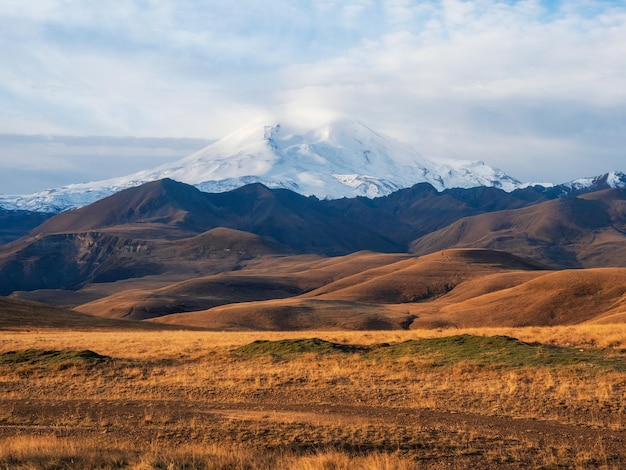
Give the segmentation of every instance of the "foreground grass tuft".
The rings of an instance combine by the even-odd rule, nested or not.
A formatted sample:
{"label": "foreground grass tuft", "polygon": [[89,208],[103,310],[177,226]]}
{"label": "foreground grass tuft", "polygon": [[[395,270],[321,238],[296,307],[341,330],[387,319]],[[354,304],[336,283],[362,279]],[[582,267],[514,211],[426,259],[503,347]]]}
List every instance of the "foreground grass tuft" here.
{"label": "foreground grass tuft", "polygon": [[0,470],[33,470],[37,469],[56,470],[66,469],[95,470],[168,470],[264,470],[273,469],[296,470],[327,470],[374,469],[407,470],[413,467],[410,460],[393,454],[376,453],[360,456],[353,456],[337,451],[321,449],[315,452],[302,454],[288,451],[278,452],[267,451],[259,452],[237,444],[227,446],[216,444],[201,445],[195,444],[183,444],[175,448],[163,448],[156,443],[149,444],[146,449],[140,451],[125,445],[104,452],[99,449],[95,440],[87,441],[83,439],[71,440],[48,436],[29,437],[18,436],[0,440]]}

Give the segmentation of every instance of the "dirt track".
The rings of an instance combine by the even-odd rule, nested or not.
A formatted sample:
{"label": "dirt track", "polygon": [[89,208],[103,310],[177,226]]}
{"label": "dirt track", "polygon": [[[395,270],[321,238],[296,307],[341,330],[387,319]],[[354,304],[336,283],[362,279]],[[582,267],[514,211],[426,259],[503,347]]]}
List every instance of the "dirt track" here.
{"label": "dirt track", "polygon": [[[376,451],[399,453],[415,459],[416,468],[524,468],[523,458],[518,462],[507,461],[507,452],[534,454],[552,449],[563,458],[568,449],[584,449],[596,457],[597,467],[622,468],[626,467],[626,431],[615,431],[587,426],[575,426],[547,421],[420,409],[318,404],[243,403],[185,401],[93,401],[87,400],[49,401],[3,399],[0,403],[0,416],[12,418],[0,420],[0,437],[12,435],[51,435],[70,438],[96,436],[104,442],[127,441],[141,449],[157,441],[163,445],[174,446],[189,442],[244,442],[251,446],[266,449],[309,451],[322,448],[330,448],[357,453]],[[500,448],[501,455],[494,457]]]}

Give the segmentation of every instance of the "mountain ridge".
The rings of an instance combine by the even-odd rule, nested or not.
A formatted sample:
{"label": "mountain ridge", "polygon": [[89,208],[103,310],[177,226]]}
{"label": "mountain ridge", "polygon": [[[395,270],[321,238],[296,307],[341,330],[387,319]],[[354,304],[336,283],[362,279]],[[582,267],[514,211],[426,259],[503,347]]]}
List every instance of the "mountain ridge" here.
{"label": "mountain ridge", "polygon": [[[615,266],[626,266],[626,189],[612,189],[570,198],[550,199],[538,189],[528,188],[508,193],[500,189],[484,187],[438,191],[426,182],[383,197],[328,200],[306,197],[286,189],[271,189],[256,183],[223,193],[205,193],[192,186],[169,179],[164,179],[124,190],[88,206],[54,216],[20,239],[0,247],[0,294],[8,294],[16,290],[57,289],[80,289],[88,283],[99,283],[172,273],[178,276],[213,273],[240,267],[260,255],[298,255],[339,256],[364,250],[386,253],[412,253],[420,255],[455,247],[484,248],[502,250],[558,268]],[[241,232],[256,236],[254,245],[264,250],[232,249],[237,246],[252,246],[250,237],[244,243]],[[217,228],[230,231],[218,242],[216,236],[199,236]],[[243,243],[224,241],[231,237],[239,238]]]}
{"label": "mountain ridge", "polygon": [[410,245],[410,252],[421,255],[449,248],[480,248],[504,250],[516,255],[534,259],[541,259],[548,263],[565,268],[612,266],[618,265],[626,252],[625,244],[626,226],[626,189],[614,188],[580,195],[575,197],[552,199],[539,204],[521,208],[486,213],[459,219],[454,223],[416,239]]}
{"label": "mountain ridge", "polygon": [[[124,190],[86,207],[56,215],[20,239],[0,247],[0,295],[45,302],[95,315],[141,320],[158,318],[167,323],[223,329],[397,328],[565,324],[593,321],[623,321],[626,271],[626,189],[609,189],[561,199],[537,186],[508,192],[492,187],[438,190],[426,182],[377,198],[360,197],[329,200],[307,197],[286,189],[270,189],[257,182],[225,193],[208,193],[167,178]],[[602,267],[603,271],[588,269],[559,271],[568,267],[585,268]],[[537,297],[544,277],[550,281]]]}

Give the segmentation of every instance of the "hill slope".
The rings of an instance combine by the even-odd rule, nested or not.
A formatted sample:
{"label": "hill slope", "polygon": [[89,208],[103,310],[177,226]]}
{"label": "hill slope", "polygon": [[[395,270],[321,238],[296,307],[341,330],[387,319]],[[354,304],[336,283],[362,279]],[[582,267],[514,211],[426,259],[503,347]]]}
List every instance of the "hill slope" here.
{"label": "hill slope", "polygon": [[519,256],[530,258],[558,267],[583,267],[626,266],[626,189],[612,189],[570,198],[558,199],[519,209],[494,212],[461,219],[449,226],[419,238],[410,244],[410,251],[416,254],[424,254],[452,247],[478,247],[508,251]]}
{"label": "hill slope", "polygon": [[146,319],[174,313],[202,310],[221,305],[245,302],[293,297],[355,273],[408,258],[407,255],[382,254],[365,252],[361,252],[342,257],[324,259],[310,256],[266,257],[258,258],[240,270],[207,276],[194,277],[180,282],[173,282],[163,287],[153,289],[139,288],[127,288],[111,295],[104,296],[97,300],[76,306],[76,310],[95,315],[119,318]]}
{"label": "hill slope", "polygon": [[550,273],[513,287],[501,290],[442,307],[439,313],[440,320],[449,322],[459,327],[484,325],[493,326],[503,326],[564,325],[588,322],[601,322],[605,319],[616,322],[624,321],[626,313],[626,269],[603,268],[603,269],[569,270]]}
{"label": "hill slope", "polygon": [[390,253],[411,251],[419,255],[453,247],[477,247],[501,250],[559,268],[617,266],[626,266],[626,190],[614,189],[568,198],[546,201],[541,193],[529,188],[510,193],[494,188],[453,189],[440,192],[425,183],[379,198],[361,198],[326,201],[303,196],[284,189],[272,190],[256,183],[229,192],[213,194],[204,193],[191,186],[166,179],[128,189],[86,207],[50,218],[28,236],[0,248],[0,295],[7,295],[17,290],[57,289],[78,289],[90,283],[111,282],[148,276],[202,276],[241,268],[241,263],[258,257],[309,253],[332,257],[364,250]]}
{"label": "hill slope", "polygon": [[[359,198],[328,201],[304,196],[284,189],[271,190],[259,184],[252,184],[227,193],[208,194],[188,185],[165,179],[122,191],[88,206],[52,217],[32,231],[30,235],[0,248],[0,296],[19,290],[52,289],[76,289],[89,283],[186,272],[205,275],[236,267],[241,259],[270,254],[314,253],[334,256],[365,250],[384,252],[405,252],[409,242],[419,236],[446,225],[464,216],[482,213],[489,210],[524,206],[543,197],[537,192],[509,193],[493,188],[438,191],[428,184],[420,184],[385,197],[373,199]],[[199,267],[200,253],[208,253],[212,259],[220,258],[218,265]],[[199,234],[220,228],[224,229],[219,244],[215,240],[216,232],[196,239]],[[251,240],[242,242],[242,231],[256,237],[256,248],[250,251]],[[249,248],[232,250],[243,244]],[[219,254],[214,248],[223,245]],[[229,256],[232,262],[224,263]]]}
{"label": "hill slope", "polygon": [[462,328],[568,325],[590,322],[623,322],[626,317],[626,268],[620,268],[550,271],[505,253],[481,250],[453,250],[433,254],[422,258],[402,260],[344,277],[311,292],[290,298],[239,303],[220,306],[201,311],[163,316],[153,320],[169,324],[233,330],[263,330],[267,329],[292,330],[324,328],[330,329],[427,328],[455,327]]}
{"label": "hill slope", "polygon": [[[504,253],[485,250],[452,250],[419,258],[389,259],[386,264],[343,276],[307,293],[287,299],[247,302],[217,307],[202,311],[161,317],[156,321],[169,323],[228,329],[272,329],[345,328],[349,325],[353,328],[408,328],[419,315],[420,305],[429,305],[473,279],[480,279],[488,275],[532,272],[534,277],[544,274],[543,266]],[[505,287],[516,284],[510,278]],[[521,277],[517,282],[524,282],[526,278]]]}
{"label": "hill slope", "polygon": [[68,233],[85,232],[114,226],[140,224],[156,224],[176,227],[194,232],[200,232],[220,225],[219,211],[211,205],[205,194],[191,186],[167,179],[146,183],[141,186],[121,191],[87,206],[58,215],[48,220],[34,230],[32,234]]}
{"label": "hill slope", "polygon": [[146,323],[95,317],[74,311],[52,307],[38,303],[3,297],[0,297],[0,330],[19,329],[61,328],[82,329],[126,329],[150,330],[161,329],[167,325],[150,324]]}

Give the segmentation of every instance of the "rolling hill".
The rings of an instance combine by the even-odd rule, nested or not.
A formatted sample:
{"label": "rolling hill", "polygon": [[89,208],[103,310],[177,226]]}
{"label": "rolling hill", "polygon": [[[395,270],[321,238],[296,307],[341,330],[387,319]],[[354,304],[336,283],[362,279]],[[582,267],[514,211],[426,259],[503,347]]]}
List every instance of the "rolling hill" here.
{"label": "rolling hill", "polygon": [[610,189],[576,197],[552,200],[524,208],[488,213],[461,219],[444,228],[421,237],[410,244],[410,252],[417,254],[424,254],[454,247],[477,247],[507,251],[520,256],[537,260],[552,266],[565,268],[626,266],[626,191],[622,189]]}
{"label": "rolling hill", "polygon": [[621,321],[626,317],[626,268],[599,268],[597,269],[569,270],[554,272],[532,279],[519,285],[489,293],[460,302],[443,306],[439,313],[440,319],[460,327],[481,325],[496,326],[543,326],[568,325],[588,322]]}
{"label": "rolling hill", "polygon": [[[405,252],[410,241],[423,234],[445,226],[461,217],[504,207],[520,207],[528,204],[528,192],[521,197],[493,188],[484,188],[438,192],[429,184],[421,184],[386,197],[374,199],[359,198],[328,201],[300,195],[284,189],[271,190],[259,184],[252,184],[227,193],[208,194],[188,185],[165,179],[122,191],[88,206],[52,217],[21,239],[0,247],[0,296],[13,292],[47,289],[79,289],[91,283],[111,282],[148,276],[177,275],[208,275],[240,267],[242,261],[269,254],[317,254],[325,256],[343,255],[363,250],[382,252]],[[250,252],[226,247],[252,243],[250,237],[256,237],[256,248]],[[216,244],[216,233],[211,230],[221,230],[222,241]],[[242,232],[247,232],[248,241],[244,242]],[[542,196],[532,193],[535,199]]]}
{"label": "rolling hill", "polygon": [[382,197],[323,200],[254,183],[229,192],[210,194],[167,178],[131,188],[85,207],[51,217],[24,237],[0,247],[0,295],[10,295],[14,301],[37,300],[102,318],[144,320],[182,326],[222,329],[395,328],[544,325],[624,321],[623,298],[626,289],[626,189],[611,189],[553,200],[534,187],[507,193],[496,188],[451,189],[440,191],[425,183]]}
{"label": "rolling hill", "polygon": [[178,282],[173,282],[161,288],[125,288],[120,291],[77,306],[76,310],[95,315],[118,318],[145,319],[163,316],[168,314],[202,310],[217,306],[245,302],[293,297],[320,287],[343,277],[408,258],[408,255],[381,254],[368,252],[361,252],[342,257],[322,258],[315,256],[279,256],[258,258],[242,269],[213,275],[193,278]]}
{"label": "rolling hill", "polygon": [[52,328],[56,329],[91,330],[97,329],[108,330],[114,329],[127,330],[150,330],[169,329],[173,327],[151,323],[95,317],[71,310],[52,307],[44,304],[9,298],[0,297],[0,330],[22,330]]}
{"label": "rolling hill", "polygon": [[420,258],[405,259],[340,279],[308,293],[290,298],[248,302],[220,306],[201,311],[163,316],[152,320],[169,324],[229,330],[256,330],[275,329],[290,330],[313,329],[362,329],[524,326],[543,326],[599,322],[623,321],[626,311],[626,268],[615,268],[553,271],[503,252],[459,249],[440,252]]}

